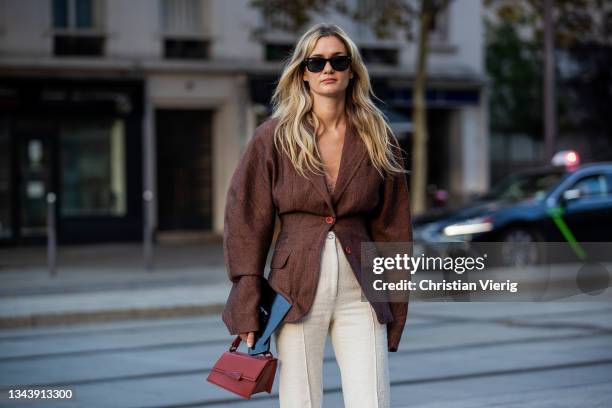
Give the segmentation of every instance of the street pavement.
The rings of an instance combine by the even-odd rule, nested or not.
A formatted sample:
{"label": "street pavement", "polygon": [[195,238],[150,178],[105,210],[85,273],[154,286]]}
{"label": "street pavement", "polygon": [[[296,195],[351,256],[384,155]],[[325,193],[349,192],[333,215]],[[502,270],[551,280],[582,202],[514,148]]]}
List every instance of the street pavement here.
{"label": "street pavement", "polygon": [[[391,394],[392,407],[608,407],[612,398],[612,308],[610,304],[590,302],[526,303],[461,303],[414,302],[399,351],[390,354]],[[278,407],[276,380],[272,394],[257,394],[248,402],[205,381],[212,364],[229,346],[231,339],[217,316],[196,316],[81,324],[77,325],[0,330],[0,387],[2,391],[1,407],[224,407]],[[74,401],[13,402],[5,399],[9,388],[52,388],[73,390]],[[324,407],[343,407],[340,375],[328,338],[325,356]]]}
{"label": "street pavement", "polygon": [[[215,361],[229,346],[232,339],[220,318],[220,309],[229,291],[220,244],[165,245],[157,248],[154,272],[142,269],[139,245],[124,245],[66,248],[60,253],[58,275],[49,278],[44,266],[44,252],[40,249],[0,250],[0,391],[0,407],[256,407],[278,407],[276,380],[272,394],[262,393],[247,401],[204,381]],[[398,353],[389,353],[392,407],[609,407],[612,400],[612,296],[581,297],[551,302],[440,302],[417,300],[411,302],[407,324]],[[326,342],[324,407],[343,407],[340,376],[329,338]],[[70,401],[9,401],[8,389],[70,389],[75,397]]]}
{"label": "street pavement", "polygon": [[225,269],[221,243],[194,242],[187,244],[169,244],[156,246],[152,271],[145,269],[140,244],[91,245],[63,247],[59,250],[56,275],[51,276],[47,268],[44,247],[0,249],[0,328],[112,320],[143,317],[172,316],[218,313],[227,296],[230,285]]}

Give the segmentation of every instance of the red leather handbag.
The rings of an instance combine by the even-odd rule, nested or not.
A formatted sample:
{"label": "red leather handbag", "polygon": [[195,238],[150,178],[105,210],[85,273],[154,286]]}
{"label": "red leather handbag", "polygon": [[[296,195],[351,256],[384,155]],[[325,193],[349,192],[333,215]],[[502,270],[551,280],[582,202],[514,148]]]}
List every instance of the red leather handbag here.
{"label": "red leather handbag", "polygon": [[272,353],[268,351],[263,354],[257,355],[251,355],[236,351],[241,341],[239,334],[234,340],[229,350],[223,353],[213,367],[206,380],[250,400],[252,394],[265,391],[271,393],[272,386],[274,381],[277,365],[277,358],[273,357]]}

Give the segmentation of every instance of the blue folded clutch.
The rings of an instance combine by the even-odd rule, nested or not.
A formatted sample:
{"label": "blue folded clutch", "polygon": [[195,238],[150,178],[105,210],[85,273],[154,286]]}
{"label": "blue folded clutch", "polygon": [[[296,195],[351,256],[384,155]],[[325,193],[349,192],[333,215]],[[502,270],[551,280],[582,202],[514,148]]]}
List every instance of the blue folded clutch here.
{"label": "blue folded clutch", "polygon": [[284,296],[268,288],[272,294],[267,296],[268,301],[264,302],[259,306],[260,329],[255,336],[255,344],[247,350],[249,355],[255,355],[264,353],[270,351],[270,342],[273,332],[277,329],[285,315],[287,314],[292,305]]}

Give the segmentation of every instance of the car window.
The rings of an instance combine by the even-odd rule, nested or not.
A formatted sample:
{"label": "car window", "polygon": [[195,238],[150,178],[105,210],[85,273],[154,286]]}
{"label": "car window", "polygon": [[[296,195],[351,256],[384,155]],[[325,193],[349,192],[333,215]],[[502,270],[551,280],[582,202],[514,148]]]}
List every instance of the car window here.
{"label": "car window", "polygon": [[608,194],[608,188],[606,179],[605,175],[601,174],[597,174],[580,178],[570,189],[576,189],[580,190],[581,197],[604,197]]}
{"label": "car window", "polygon": [[540,199],[544,197],[548,191],[558,184],[565,173],[562,171],[549,171],[551,172],[539,173],[514,174],[504,179],[498,184],[487,194],[482,197],[483,199],[505,201],[515,201],[527,199]]}

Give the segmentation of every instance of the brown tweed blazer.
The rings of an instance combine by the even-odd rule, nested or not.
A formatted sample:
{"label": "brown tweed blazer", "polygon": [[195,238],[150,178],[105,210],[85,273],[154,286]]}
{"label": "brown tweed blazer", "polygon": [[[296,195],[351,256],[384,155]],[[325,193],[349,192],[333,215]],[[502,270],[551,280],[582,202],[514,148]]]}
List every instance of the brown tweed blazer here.
{"label": "brown tweed blazer", "polygon": [[[293,305],[283,322],[296,322],[307,314],[313,302],[318,281],[322,248],[329,230],[334,230],[343,246],[344,252],[362,288],[364,284],[359,279],[361,264],[361,242],[412,242],[412,230],[408,188],[405,174],[381,177],[372,164],[364,144],[350,124],[347,127],[337,182],[332,194],[328,192],[324,175],[310,174],[310,179],[303,178],[294,169],[288,157],[277,152],[272,140],[277,119],[269,119],[256,129],[254,136],[248,143],[232,178],[226,198],[224,242],[224,253],[227,272],[233,285],[221,317],[232,335],[259,330],[258,307],[262,294],[262,280],[270,247],[273,239],[276,216],[280,218],[281,228],[276,241],[267,279],[269,286],[286,297]],[[404,301],[370,302],[380,323],[387,323],[388,352],[397,351],[407,316],[408,302],[407,296]],[[404,164],[396,137],[389,135],[398,158]]]}

